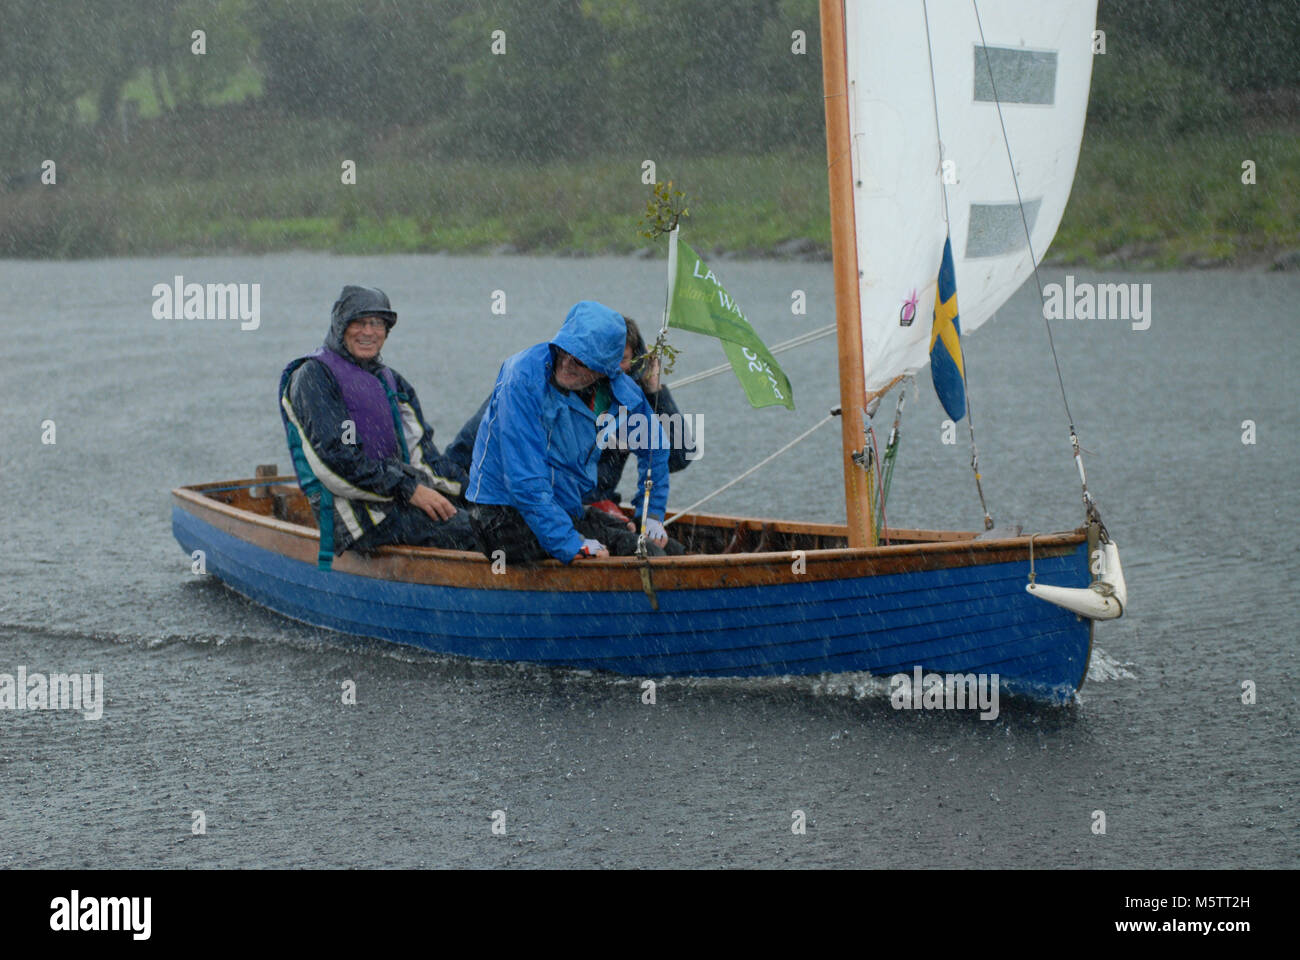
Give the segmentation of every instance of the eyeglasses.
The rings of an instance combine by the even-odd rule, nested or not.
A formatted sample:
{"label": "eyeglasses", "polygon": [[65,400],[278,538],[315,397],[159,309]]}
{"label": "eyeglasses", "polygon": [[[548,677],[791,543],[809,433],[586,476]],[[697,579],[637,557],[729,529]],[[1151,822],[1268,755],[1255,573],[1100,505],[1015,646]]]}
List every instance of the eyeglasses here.
{"label": "eyeglasses", "polygon": [[387,321],[378,317],[368,317],[364,318],[359,318],[351,321],[350,326],[354,325],[363,329],[367,328],[382,329],[386,331],[388,326]]}
{"label": "eyeglasses", "polygon": [[592,370],[584,364],[575,356],[565,351],[561,350],[561,361],[569,361],[572,365],[576,367],[578,372],[594,374],[597,372]]}

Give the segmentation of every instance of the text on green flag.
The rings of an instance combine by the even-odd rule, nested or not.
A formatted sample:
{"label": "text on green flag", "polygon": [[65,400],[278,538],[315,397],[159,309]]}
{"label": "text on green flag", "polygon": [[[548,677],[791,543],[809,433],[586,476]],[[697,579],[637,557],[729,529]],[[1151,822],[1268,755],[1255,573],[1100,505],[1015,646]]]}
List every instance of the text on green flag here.
{"label": "text on green flag", "polygon": [[670,236],[670,272],[671,294],[667,326],[715,337],[721,341],[726,355],[752,406],[757,407],[781,405],[794,410],[792,391],[787,377],[748,322],[737,304],[693,249],[679,240],[675,229]]}

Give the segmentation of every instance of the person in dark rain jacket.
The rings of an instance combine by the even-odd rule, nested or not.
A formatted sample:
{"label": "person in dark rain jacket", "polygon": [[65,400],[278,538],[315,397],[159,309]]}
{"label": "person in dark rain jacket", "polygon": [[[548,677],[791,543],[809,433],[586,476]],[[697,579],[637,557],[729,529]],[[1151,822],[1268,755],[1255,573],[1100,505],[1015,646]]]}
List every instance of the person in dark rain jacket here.
{"label": "person in dark rain jacket", "polygon": [[363,552],[389,543],[472,550],[478,546],[461,499],[467,475],[455,462],[439,453],[415,391],[408,381],[382,363],[380,352],[398,317],[384,292],[375,288],[347,285],[333,306],[330,327],[323,347],[290,363],[283,372],[280,388],[281,413],[296,472],[321,526],[321,567],[327,567],[333,555],[352,547]]}
{"label": "person in dark rain jacket", "polygon": [[622,407],[628,415],[644,418],[643,444],[637,448],[639,487],[643,492],[648,477],[652,482],[647,522],[647,540],[652,554],[660,555],[669,542],[663,523],[669,492],[667,440],[641,389],[620,367],[626,344],[626,324],[620,315],[599,303],[584,301],[573,306],[556,337],[516,354],[503,363],[476,436],[467,491],[471,518],[485,555],[502,549],[508,562],[530,561],[552,556],[565,564],[584,556],[628,555],[636,551],[637,535],[603,512],[584,507],[582,495],[595,488],[601,447],[597,429],[598,417]]}

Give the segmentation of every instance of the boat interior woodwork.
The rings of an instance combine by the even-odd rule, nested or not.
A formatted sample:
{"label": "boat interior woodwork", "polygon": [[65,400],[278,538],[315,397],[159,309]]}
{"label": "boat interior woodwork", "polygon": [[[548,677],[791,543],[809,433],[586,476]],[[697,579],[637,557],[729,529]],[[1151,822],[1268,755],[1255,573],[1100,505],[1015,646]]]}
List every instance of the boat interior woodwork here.
{"label": "boat interior woodwork", "polygon": [[[842,524],[789,521],[767,518],[698,514],[685,514],[671,526],[669,531],[692,555],[716,555],[837,549],[848,547],[847,527]],[[188,489],[230,507],[315,530],[316,523],[308,501],[293,476],[274,476],[241,481],[192,485]],[[978,532],[901,529],[890,529],[882,544],[897,545],[974,540]]]}

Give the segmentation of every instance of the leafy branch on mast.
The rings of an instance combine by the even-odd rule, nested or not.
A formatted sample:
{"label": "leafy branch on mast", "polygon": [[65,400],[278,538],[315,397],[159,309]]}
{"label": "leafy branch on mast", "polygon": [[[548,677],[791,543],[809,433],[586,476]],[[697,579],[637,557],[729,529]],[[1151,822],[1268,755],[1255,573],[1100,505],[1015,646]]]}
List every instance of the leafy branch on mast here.
{"label": "leafy branch on mast", "polygon": [[656,240],[676,229],[681,218],[688,217],[689,213],[685,196],[682,191],[673,191],[673,181],[663,182],[657,181],[652,187],[652,194],[646,205],[646,211],[638,225],[645,228],[640,231],[640,235],[651,240]]}
{"label": "leafy branch on mast", "polygon": [[[673,189],[673,181],[656,181],[652,187],[651,195],[646,204],[646,211],[638,225],[643,228],[639,234],[652,241],[669,234],[677,228],[681,219],[689,216],[687,199],[682,191]],[[658,377],[663,378],[672,372],[680,351],[667,342],[667,324],[661,328],[653,347],[633,361],[644,363],[644,369],[651,370],[658,364]]]}

